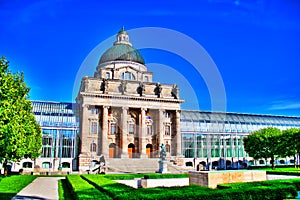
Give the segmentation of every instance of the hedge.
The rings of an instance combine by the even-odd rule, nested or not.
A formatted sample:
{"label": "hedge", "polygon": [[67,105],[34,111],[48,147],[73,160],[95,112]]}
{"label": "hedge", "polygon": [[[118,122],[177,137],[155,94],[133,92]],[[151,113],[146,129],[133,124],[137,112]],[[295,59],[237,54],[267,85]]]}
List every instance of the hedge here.
{"label": "hedge", "polygon": [[71,194],[73,197],[73,199],[101,199],[105,200],[107,199],[111,199],[108,195],[102,192],[101,192],[92,185],[91,185],[80,177],[81,176],[75,175],[70,175],[66,177],[69,185],[69,188],[71,188]]}

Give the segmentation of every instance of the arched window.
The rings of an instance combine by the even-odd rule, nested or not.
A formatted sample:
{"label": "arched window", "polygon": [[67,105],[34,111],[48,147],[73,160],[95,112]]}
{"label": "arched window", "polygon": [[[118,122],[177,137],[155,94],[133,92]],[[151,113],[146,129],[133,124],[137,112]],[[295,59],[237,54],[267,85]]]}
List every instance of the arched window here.
{"label": "arched window", "polygon": [[23,168],[32,168],[33,165],[32,162],[24,162],[23,164]]}
{"label": "arched window", "polygon": [[70,163],[68,162],[63,162],[62,164],[62,168],[70,168]]}
{"label": "arched window", "polygon": [[170,136],[170,127],[171,126],[167,125],[165,127],[165,135]]}
{"label": "arched window", "polygon": [[106,72],[106,77],[104,78],[110,79],[111,77],[111,76],[110,72]]}
{"label": "arched window", "polygon": [[165,145],[166,152],[170,153],[170,145],[168,144]]}
{"label": "arched window", "polygon": [[51,163],[49,162],[43,162],[42,164],[42,168],[49,168],[47,169],[51,168]]}
{"label": "arched window", "polygon": [[149,77],[147,76],[144,77],[144,82],[149,82]]}
{"label": "arched window", "polygon": [[127,72],[122,73],[120,77],[120,79],[125,80],[136,80],[135,76],[130,72],[126,71]]}
{"label": "arched window", "polygon": [[92,152],[96,152],[97,145],[93,142],[92,144],[91,142],[90,151]]}

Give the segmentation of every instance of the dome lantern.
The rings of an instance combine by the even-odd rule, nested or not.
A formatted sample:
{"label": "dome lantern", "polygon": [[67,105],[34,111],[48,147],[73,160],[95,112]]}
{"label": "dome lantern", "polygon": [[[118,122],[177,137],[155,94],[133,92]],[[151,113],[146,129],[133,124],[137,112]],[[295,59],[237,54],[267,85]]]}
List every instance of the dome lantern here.
{"label": "dome lantern", "polygon": [[143,65],[146,63],[145,62],[142,56],[138,50],[131,46],[133,45],[129,42],[129,36],[128,34],[123,27],[118,33],[116,37],[117,40],[113,43],[113,46],[103,53],[103,54],[100,59],[98,64],[100,65],[107,62],[116,61],[129,61],[138,63]]}

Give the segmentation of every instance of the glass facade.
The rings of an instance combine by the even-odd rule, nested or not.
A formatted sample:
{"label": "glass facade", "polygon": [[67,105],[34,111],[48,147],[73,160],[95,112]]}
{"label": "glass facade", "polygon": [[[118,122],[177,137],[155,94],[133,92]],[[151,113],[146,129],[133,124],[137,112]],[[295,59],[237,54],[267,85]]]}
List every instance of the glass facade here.
{"label": "glass facade", "polygon": [[[41,158],[75,158],[77,155],[77,148],[76,144],[78,127],[78,121],[75,116],[73,109],[74,104],[70,103],[51,102],[39,101],[32,101],[33,112],[38,123],[42,129],[42,151]],[[44,164],[45,166],[48,164]]]}
{"label": "glass facade", "polygon": [[276,116],[266,115],[231,113],[208,112],[202,111],[181,111],[181,123],[182,145],[182,153],[185,158],[206,158],[235,157],[237,158],[248,157],[243,147],[243,137],[247,136],[251,132],[263,128],[272,127],[276,127],[282,130],[290,128],[300,128],[300,117]]}

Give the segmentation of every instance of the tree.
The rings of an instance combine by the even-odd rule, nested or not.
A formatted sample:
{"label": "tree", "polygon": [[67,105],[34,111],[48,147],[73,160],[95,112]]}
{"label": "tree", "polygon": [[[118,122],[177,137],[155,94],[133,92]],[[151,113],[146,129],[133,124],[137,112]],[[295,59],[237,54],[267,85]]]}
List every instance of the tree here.
{"label": "tree", "polygon": [[268,128],[261,129],[253,132],[243,139],[245,151],[252,157],[255,159],[267,158],[271,158],[272,162],[272,169],[276,168],[275,167],[275,156],[276,156],[280,154],[279,147],[278,149],[280,142],[280,137],[282,134],[281,130],[277,128],[270,127]]}
{"label": "tree", "polygon": [[34,116],[31,111],[32,109],[31,102],[27,99],[29,96],[29,89],[24,81],[24,77],[23,73],[11,73],[8,68],[10,63],[3,57],[0,60],[0,160],[4,165],[5,173],[7,170],[7,163],[10,161],[17,161],[25,157],[28,157],[34,159],[40,155],[42,143],[42,138],[41,129],[37,123]]}
{"label": "tree", "polygon": [[299,157],[300,149],[300,129],[298,128],[293,128],[285,130],[284,130],[280,141],[282,142],[279,144],[279,148],[280,156],[285,157],[294,157],[294,162],[295,168],[297,163],[296,162],[297,154]]}

